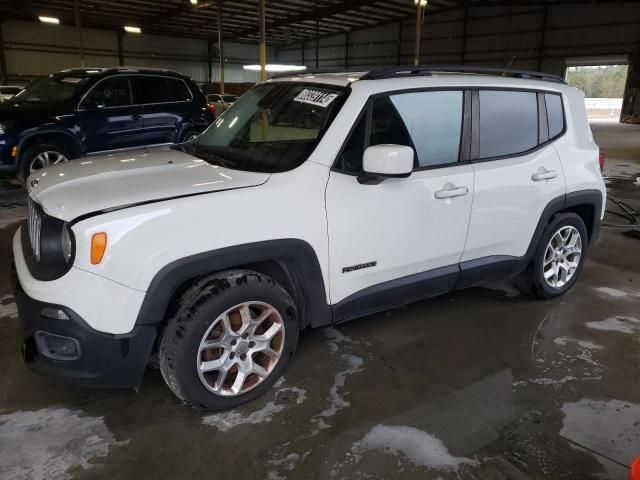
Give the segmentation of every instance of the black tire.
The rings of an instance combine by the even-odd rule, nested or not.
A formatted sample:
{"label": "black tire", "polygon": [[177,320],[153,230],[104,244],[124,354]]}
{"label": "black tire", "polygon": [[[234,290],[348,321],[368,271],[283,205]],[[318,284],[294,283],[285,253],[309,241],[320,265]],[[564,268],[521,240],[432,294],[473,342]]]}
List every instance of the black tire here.
{"label": "black tire", "polygon": [[[283,373],[296,348],[299,334],[299,326],[295,304],[285,289],[268,276],[250,270],[233,270],[212,275],[196,283],[183,294],[176,311],[169,320],[162,337],[159,349],[160,370],[167,384],[180,400],[194,409],[208,411],[230,409],[251,401],[268,391]],[[284,324],[284,338],[280,358],[272,367],[270,374],[248,391],[232,396],[219,395],[206,388],[200,377],[197,365],[200,343],[212,324],[225,312],[237,305],[254,301],[269,304],[277,311]]]}
{"label": "black tire", "polygon": [[189,130],[182,135],[180,143],[185,143],[189,141],[191,137],[195,136],[199,136],[202,132],[194,130]]}
{"label": "black tire", "polygon": [[[588,245],[588,233],[582,218],[575,213],[567,212],[555,215],[546,228],[527,268],[515,278],[515,284],[523,293],[543,299],[553,298],[564,294],[575,284],[584,266]],[[581,238],[582,250],[578,265],[572,277],[562,287],[553,287],[547,283],[544,277],[543,269],[546,250],[551,239],[558,231],[567,226],[575,227],[579,233]]]}
{"label": "black tire", "polygon": [[43,152],[55,152],[65,157],[67,162],[71,158],[70,153],[66,151],[66,149],[58,145],[46,143],[38,143],[29,147],[20,155],[21,159],[19,174],[22,176],[22,180],[25,182],[31,174],[31,167],[35,159]]}

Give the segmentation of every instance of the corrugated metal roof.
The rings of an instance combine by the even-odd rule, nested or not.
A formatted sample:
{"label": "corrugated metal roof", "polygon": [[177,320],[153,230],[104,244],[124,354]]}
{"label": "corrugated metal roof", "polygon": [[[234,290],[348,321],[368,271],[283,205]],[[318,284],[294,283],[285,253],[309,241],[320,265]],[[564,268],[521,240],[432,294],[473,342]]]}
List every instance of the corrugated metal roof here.
{"label": "corrugated metal roof", "polygon": [[[223,32],[225,40],[256,43],[258,39],[259,0],[221,0],[217,1],[199,0],[198,5],[192,5],[189,0],[80,0],[82,26],[120,30],[126,25],[139,26],[144,32],[172,36],[217,39],[217,11],[220,4],[223,20]],[[322,36],[332,35],[382,24],[400,21],[415,15],[414,0],[318,0],[266,0],[267,39],[270,44],[279,45],[296,42]],[[0,14],[5,18],[36,20],[39,15],[53,16],[70,25],[74,25],[74,0],[0,0]],[[463,0],[429,0],[429,11],[435,11],[459,7]]]}

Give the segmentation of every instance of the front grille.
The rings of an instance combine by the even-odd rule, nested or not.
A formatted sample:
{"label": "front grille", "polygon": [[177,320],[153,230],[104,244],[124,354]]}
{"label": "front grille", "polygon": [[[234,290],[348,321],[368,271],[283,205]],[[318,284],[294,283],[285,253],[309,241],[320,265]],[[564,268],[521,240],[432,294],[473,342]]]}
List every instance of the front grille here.
{"label": "front grille", "polygon": [[42,222],[42,218],[37,204],[30,198],[28,200],[28,232],[31,249],[35,258],[36,262],[40,262],[40,241]]}

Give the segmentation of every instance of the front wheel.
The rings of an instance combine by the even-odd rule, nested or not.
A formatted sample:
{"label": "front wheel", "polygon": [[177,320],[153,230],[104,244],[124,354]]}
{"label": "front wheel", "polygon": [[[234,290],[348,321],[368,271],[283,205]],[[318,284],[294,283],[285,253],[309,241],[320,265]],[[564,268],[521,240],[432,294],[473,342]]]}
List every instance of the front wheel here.
{"label": "front wheel", "polygon": [[516,278],[516,283],[522,291],[544,299],[560,296],[570,289],[576,281],[580,274],[584,265],[588,243],[588,234],[584,223],[579,215],[572,213],[562,213],[555,216],[545,230],[528,268]]}
{"label": "front wheel", "polygon": [[161,372],[167,384],[183,402],[198,410],[219,410],[237,407],[254,399],[266,392],[282,374],[297,345],[299,329],[295,305],[288,293],[270,277],[249,270],[235,270],[214,275],[197,283],[182,296],[177,311],[169,321],[161,341],[159,355]]}
{"label": "front wheel", "polygon": [[70,156],[63,148],[53,144],[36,144],[27,149],[22,156],[21,172],[25,181],[33,173],[53,165],[59,164],[68,161]]}

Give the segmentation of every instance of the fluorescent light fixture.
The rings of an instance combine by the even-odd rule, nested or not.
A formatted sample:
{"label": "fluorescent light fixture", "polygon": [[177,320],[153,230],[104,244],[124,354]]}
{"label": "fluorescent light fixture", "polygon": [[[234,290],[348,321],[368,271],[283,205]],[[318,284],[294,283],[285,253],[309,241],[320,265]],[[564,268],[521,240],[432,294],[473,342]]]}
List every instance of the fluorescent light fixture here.
{"label": "fluorescent light fixture", "polygon": [[38,16],[39,20],[44,23],[55,24],[57,25],[60,24],[60,20],[58,18],[54,17],[42,16]]}
{"label": "fluorescent light fixture", "polygon": [[[267,64],[265,68],[267,72],[297,72],[306,70],[307,66],[291,65],[271,64]],[[261,65],[246,65],[242,67],[244,70],[253,71],[261,71]]]}
{"label": "fluorescent light fixture", "polygon": [[141,29],[140,27],[130,26],[125,26],[124,29],[126,32],[131,33],[138,34],[142,33]]}
{"label": "fluorescent light fixture", "polygon": [[198,0],[190,0],[191,5],[195,5],[194,6],[198,5]]}
{"label": "fluorescent light fixture", "polygon": [[414,3],[416,6],[425,7],[427,6],[428,2],[427,0],[414,0]]}

